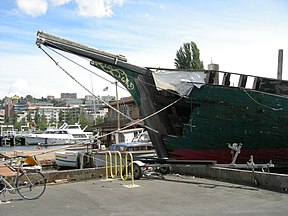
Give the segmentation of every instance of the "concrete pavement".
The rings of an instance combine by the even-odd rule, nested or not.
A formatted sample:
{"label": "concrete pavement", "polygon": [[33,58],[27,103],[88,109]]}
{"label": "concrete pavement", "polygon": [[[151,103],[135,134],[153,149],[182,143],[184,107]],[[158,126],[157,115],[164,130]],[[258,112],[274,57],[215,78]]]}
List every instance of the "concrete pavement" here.
{"label": "concrete pavement", "polygon": [[74,216],[116,215],[163,215],[167,216],[178,215],[191,215],[195,216],[214,215],[231,215],[276,216],[288,215],[288,207],[287,209],[288,198],[288,194],[274,192],[240,185],[210,180],[183,176],[167,175],[164,180],[158,179],[142,179],[134,182],[140,187],[128,188],[123,185],[128,185],[132,183],[120,180],[104,181],[98,179],[64,184],[53,185],[49,185],[41,198],[33,201],[24,200],[17,194],[12,195],[7,192],[5,197],[0,196],[0,215],[13,216],[17,215],[26,216],[59,216]]}

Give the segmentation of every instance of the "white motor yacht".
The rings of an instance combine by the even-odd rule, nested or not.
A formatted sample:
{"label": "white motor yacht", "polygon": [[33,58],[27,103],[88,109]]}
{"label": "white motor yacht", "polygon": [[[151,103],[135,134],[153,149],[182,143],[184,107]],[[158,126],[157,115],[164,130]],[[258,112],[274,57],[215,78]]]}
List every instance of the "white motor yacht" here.
{"label": "white motor yacht", "polygon": [[85,141],[89,141],[92,136],[92,133],[87,132],[83,131],[87,128],[82,129],[80,125],[76,123],[72,125],[67,125],[69,124],[65,123],[58,129],[53,129],[55,130],[47,129],[44,133],[40,134],[32,134],[24,136],[26,144],[31,145],[44,144],[48,145],[59,144],[70,144],[81,143]]}

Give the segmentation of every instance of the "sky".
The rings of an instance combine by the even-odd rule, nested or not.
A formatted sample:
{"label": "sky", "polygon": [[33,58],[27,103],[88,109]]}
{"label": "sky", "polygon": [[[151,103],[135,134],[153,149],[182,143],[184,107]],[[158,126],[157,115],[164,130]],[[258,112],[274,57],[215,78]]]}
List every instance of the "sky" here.
{"label": "sky", "polygon": [[[125,56],[129,63],[143,67],[150,67],[175,68],[174,63],[176,52],[184,43],[195,41],[200,51],[200,57],[206,69],[211,62],[219,64],[220,70],[224,71],[276,78],[278,61],[278,50],[283,48],[283,79],[288,79],[288,1],[284,0],[0,0],[0,98],[17,95],[23,97],[31,95],[37,98],[45,97],[52,95],[59,99],[61,93],[77,93],[78,98],[90,94],[55,65],[35,44],[37,31],[40,30],[114,54],[120,54]],[[97,95],[115,95],[115,80],[96,68],[91,66],[88,60],[66,54],[74,60],[98,74],[110,80],[109,82],[82,69],[74,64],[47,50],[57,61],[66,70],[80,83]],[[119,97],[130,95],[127,91],[119,89]],[[107,86],[109,91],[102,92]]]}

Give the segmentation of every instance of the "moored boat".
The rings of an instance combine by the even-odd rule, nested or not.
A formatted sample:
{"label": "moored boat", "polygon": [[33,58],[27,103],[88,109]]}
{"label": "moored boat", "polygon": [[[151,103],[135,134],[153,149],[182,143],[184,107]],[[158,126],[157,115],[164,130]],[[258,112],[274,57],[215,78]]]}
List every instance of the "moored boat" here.
{"label": "moored boat", "polygon": [[66,167],[75,168],[79,168],[79,151],[59,151],[55,152],[55,162],[58,167]]}
{"label": "moored boat", "polygon": [[[139,67],[128,63],[125,57],[108,53],[39,31],[37,35],[37,44],[55,48],[91,59],[90,64],[96,67],[115,78],[130,92],[138,106],[142,115],[146,117],[144,122],[146,126],[154,129],[148,131],[159,158],[167,158],[175,160],[214,160],[218,163],[230,163],[234,152],[228,148],[228,144],[238,143],[242,145],[241,153],[238,157],[237,163],[246,163],[252,154],[258,163],[268,163],[271,159],[275,165],[288,165],[288,138],[287,134],[288,126],[288,81],[213,70],[185,70],[150,68]],[[221,77],[222,83],[217,82]]]}
{"label": "moored boat", "polygon": [[28,134],[24,136],[21,137],[25,138],[25,140],[26,144],[31,145],[44,144],[44,145],[65,144],[71,144],[80,143],[84,141],[89,141],[92,134],[85,132],[85,129],[82,129],[80,125],[76,123],[72,125],[68,125],[67,123],[64,123],[60,128],[56,129],[47,129],[44,133],[38,134]]}
{"label": "moored boat", "polygon": [[55,151],[55,162],[58,167],[73,168],[80,168],[81,164],[81,156],[83,160],[83,156],[86,151],[87,153],[89,149],[88,145],[86,146],[82,146],[68,147],[64,150],[60,151]]}

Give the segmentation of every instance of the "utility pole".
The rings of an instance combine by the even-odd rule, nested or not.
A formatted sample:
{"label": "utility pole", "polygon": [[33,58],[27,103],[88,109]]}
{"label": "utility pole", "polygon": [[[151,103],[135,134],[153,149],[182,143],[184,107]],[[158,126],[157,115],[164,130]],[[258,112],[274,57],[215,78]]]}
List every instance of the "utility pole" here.
{"label": "utility pole", "polygon": [[119,133],[120,129],[120,115],[118,96],[118,83],[116,80],[115,84],[116,90],[116,103],[118,112],[117,113],[117,131],[118,129],[116,139],[116,144],[120,142],[120,131]]}
{"label": "utility pole", "polygon": [[277,75],[277,79],[283,80],[282,79],[282,75],[283,61],[283,50],[281,49],[279,49],[278,54],[278,66]]}

